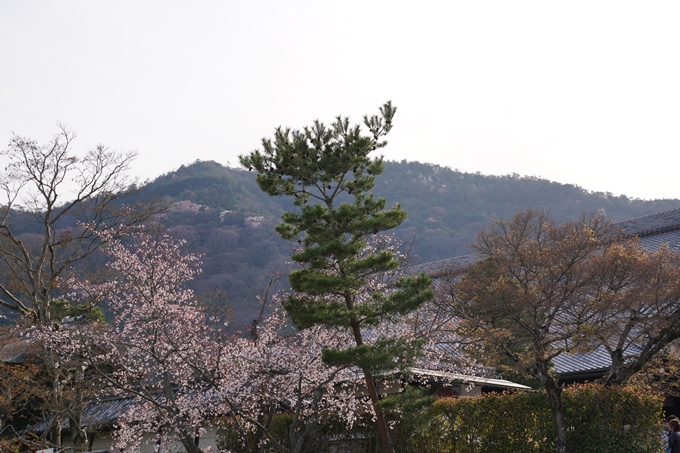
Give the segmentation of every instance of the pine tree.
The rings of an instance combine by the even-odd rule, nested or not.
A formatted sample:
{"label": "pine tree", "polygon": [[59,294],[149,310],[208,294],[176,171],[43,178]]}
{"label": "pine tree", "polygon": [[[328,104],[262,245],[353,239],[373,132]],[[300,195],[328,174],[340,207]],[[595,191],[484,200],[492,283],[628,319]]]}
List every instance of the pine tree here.
{"label": "pine tree", "polygon": [[387,210],[385,198],[374,199],[370,191],[374,186],[374,178],[383,172],[382,157],[369,157],[370,153],[386,146],[383,138],[391,129],[396,108],[389,102],[380,107],[380,115],[364,116],[363,125],[369,130],[367,135],[360,124],[351,125],[348,118],[340,116],[328,127],[318,120],[301,130],[277,127],[273,139],[262,139],[262,149],[239,157],[241,165],[257,172],[257,181],[261,189],[271,195],[294,197],[298,212],[286,212],[276,230],[284,238],[299,246],[291,258],[301,266],[288,276],[293,292],[283,304],[296,326],[303,329],[318,325],[345,327],[352,332],[357,346],[343,349],[327,349],[322,357],[329,366],[354,365],[362,369],[386,453],[394,451],[382,412],[376,406],[379,398],[373,377],[408,365],[418,351],[418,342],[374,339],[367,343],[361,330],[412,311],[434,296],[429,288],[430,280],[424,274],[396,279],[390,292],[365,291],[369,279],[398,267],[400,263],[388,249],[366,254],[367,239],[396,227],[406,219],[406,213],[398,204]]}

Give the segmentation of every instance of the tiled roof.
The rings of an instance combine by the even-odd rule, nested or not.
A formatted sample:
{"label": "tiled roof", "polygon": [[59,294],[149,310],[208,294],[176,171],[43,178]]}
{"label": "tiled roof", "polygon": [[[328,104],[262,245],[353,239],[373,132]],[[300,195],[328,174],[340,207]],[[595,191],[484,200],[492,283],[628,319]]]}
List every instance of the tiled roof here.
{"label": "tiled roof", "polygon": [[[92,401],[87,403],[84,407],[81,422],[84,428],[96,428],[109,427],[131,407],[135,404],[133,398],[112,398],[98,401]],[[46,421],[41,421],[32,426],[29,430],[38,433],[42,433],[48,429],[48,425]],[[68,418],[64,421],[63,430],[69,430],[69,422]]]}
{"label": "tiled roof", "polygon": [[554,369],[560,375],[564,374],[589,372],[596,371],[603,371],[609,368],[611,364],[611,359],[609,354],[603,346],[598,346],[595,350],[573,354],[562,354],[553,359]]}
{"label": "tiled roof", "polygon": [[423,272],[432,277],[435,278],[443,272],[449,271],[452,269],[460,268],[473,263],[481,258],[481,255],[477,254],[469,254],[456,257],[424,263],[411,267],[410,270],[413,274]]}
{"label": "tiled roof", "polygon": [[[593,350],[586,352],[571,354],[561,354],[553,360],[555,371],[561,375],[565,375],[601,371],[605,371],[611,366],[611,357],[604,347],[600,345]],[[627,354],[638,354],[641,352],[639,347],[635,345],[629,345],[626,351]]]}
{"label": "tiled roof", "polygon": [[32,345],[26,341],[15,341],[17,342],[8,343],[0,347],[0,362],[16,364],[24,363],[32,354],[33,356]]}
{"label": "tiled roof", "polygon": [[645,248],[653,251],[658,249],[663,244],[667,244],[670,249],[680,254],[680,229],[676,230],[664,231],[656,234],[643,236],[639,237],[640,244]]}
{"label": "tiled roof", "polygon": [[680,230],[680,208],[669,210],[643,216],[637,217],[616,223],[627,235],[636,235],[641,237],[645,236],[652,235],[674,230]]}
{"label": "tiled roof", "polygon": [[[640,245],[649,250],[657,250],[662,244],[666,244],[670,249],[680,253],[680,208],[679,208],[617,222],[616,226],[620,227],[626,236],[639,236]],[[558,374],[565,375],[604,371],[611,365],[611,359],[604,347],[600,346],[591,351],[573,354],[562,354],[554,359],[555,370]],[[473,263],[482,257],[478,253],[422,264],[416,267],[417,272],[423,271],[434,279],[434,286],[438,285],[437,278],[444,271],[465,266]]]}

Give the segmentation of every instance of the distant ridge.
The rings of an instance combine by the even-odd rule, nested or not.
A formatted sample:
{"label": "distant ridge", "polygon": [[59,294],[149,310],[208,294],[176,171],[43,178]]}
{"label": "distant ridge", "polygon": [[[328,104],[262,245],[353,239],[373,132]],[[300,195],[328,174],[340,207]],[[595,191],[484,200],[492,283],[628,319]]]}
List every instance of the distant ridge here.
{"label": "distant ridge", "polygon": [[[407,221],[395,231],[397,235],[407,241],[412,241],[412,252],[418,262],[433,266],[451,265],[450,257],[460,257],[471,253],[470,245],[477,233],[495,218],[510,218],[519,209],[530,207],[546,209],[559,222],[575,219],[582,211],[598,211],[615,221],[645,216],[660,211],[680,212],[680,200],[642,200],[585,190],[575,185],[557,183],[535,177],[522,177],[518,175],[494,176],[462,172],[437,165],[404,161],[385,161],[385,172],[376,179],[374,195],[386,198],[388,207],[398,202],[408,213]],[[212,161],[198,161],[159,177],[142,187],[140,196],[162,196],[181,203],[161,220],[176,236],[186,239],[192,251],[203,253],[203,272],[191,286],[199,292],[221,290],[227,294],[236,318],[249,322],[257,315],[259,308],[256,298],[274,271],[288,268],[292,248],[273,231],[285,210],[297,209],[286,197],[274,198],[262,192],[256,184],[255,173],[243,169],[226,167]]]}
{"label": "distant ridge", "polygon": [[[431,267],[428,272],[453,264],[450,257],[462,257],[471,253],[470,246],[478,232],[496,218],[509,218],[519,210],[530,207],[548,210],[557,223],[572,220],[584,211],[600,211],[631,234],[650,235],[648,239],[666,237],[652,234],[662,229],[680,231],[680,199],[643,200],[584,190],[578,186],[553,182],[539,178],[514,175],[497,176],[463,172],[427,163],[384,161],[384,174],[376,178],[373,193],[378,197],[386,197],[388,207],[398,202],[408,213],[407,220],[394,232],[399,238],[410,242],[415,261]],[[290,270],[291,247],[273,231],[284,211],[297,209],[287,197],[273,198],[262,192],[257,185],[254,172],[224,166],[213,161],[196,161],[141,185],[137,198],[163,197],[177,204],[157,220],[176,237],[186,240],[189,251],[202,253],[203,271],[190,286],[199,294],[225,294],[237,321],[249,324],[259,313],[258,297],[274,272]],[[15,216],[13,228],[22,234],[25,243],[31,243],[39,232],[29,216]],[[91,266],[102,265],[104,258],[93,256]],[[680,248],[680,232],[678,234],[676,245]],[[285,287],[285,275],[281,285]]]}

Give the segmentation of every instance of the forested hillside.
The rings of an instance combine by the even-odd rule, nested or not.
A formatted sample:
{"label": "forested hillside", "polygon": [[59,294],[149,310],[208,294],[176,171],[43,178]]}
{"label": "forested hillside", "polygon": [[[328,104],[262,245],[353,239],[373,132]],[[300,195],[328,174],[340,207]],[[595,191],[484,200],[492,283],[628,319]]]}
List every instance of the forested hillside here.
{"label": "forested hillside", "polygon": [[518,175],[495,176],[476,173],[464,173],[435,165],[404,161],[386,163],[384,175],[376,180],[375,194],[388,198],[388,202],[400,202],[410,215],[401,228],[401,233],[410,236],[415,235],[415,251],[423,260],[428,261],[469,253],[468,246],[479,230],[485,226],[495,217],[510,217],[519,209],[530,207],[542,208],[550,211],[552,217],[561,222],[575,218],[580,212],[595,210],[616,221],[678,207],[680,200],[642,200],[598,192],[590,192],[574,185],[557,183],[536,177],[522,177]]}
{"label": "forested hillside", "polygon": [[[495,217],[509,217],[518,209],[529,207],[546,208],[559,222],[574,218],[585,210],[598,210],[615,221],[677,207],[680,200],[642,200],[602,193],[593,193],[573,185],[556,183],[535,177],[499,176],[465,173],[434,165],[403,161],[385,163],[385,173],[376,179],[375,195],[387,198],[389,205],[399,202],[408,213],[407,221],[396,231],[403,238],[414,241],[413,252],[423,262],[469,253],[468,247],[477,232]],[[198,161],[147,183],[142,189],[140,196],[170,197],[175,203],[160,221],[176,234],[189,242],[191,250],[203,253],[203,274],[193,283],[197,291],[223,290],[228,293],[238,319],[251,320],[258,308],[254,297],[266,284],[269,276],[276,270],[284,268],[291,249],[273,230],[283,211],[294,207],[287,199],[269,197],[258,189],[253,173],[240,169],[229,168],[210,161]]]}

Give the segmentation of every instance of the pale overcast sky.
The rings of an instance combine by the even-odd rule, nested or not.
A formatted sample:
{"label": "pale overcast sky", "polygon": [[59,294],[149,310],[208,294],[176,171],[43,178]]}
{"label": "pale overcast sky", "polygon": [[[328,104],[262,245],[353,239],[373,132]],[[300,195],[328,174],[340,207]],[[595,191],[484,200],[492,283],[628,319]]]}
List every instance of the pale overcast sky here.
{"label": "pale overcast sky", "polygon": [[46,142],[56,130],[57,120],[78,131],[77,148],[84,150],[101,142],[116,149],[140,151],[133,170],[144,181],[199,159],[237,166],[237,156],[252,150],[279,125],[301,127],[318,118],[329,122],[338,113],[357,119],[391,99],[399,109],[384,157],[434,163],[471,172],[534,175],[595,190],[643,198],[680,198],[677,176],[680,158],[680,2],[572,1],[329,1],[23,1],[0,0],[0,149],[5,149],[12,132]]}

